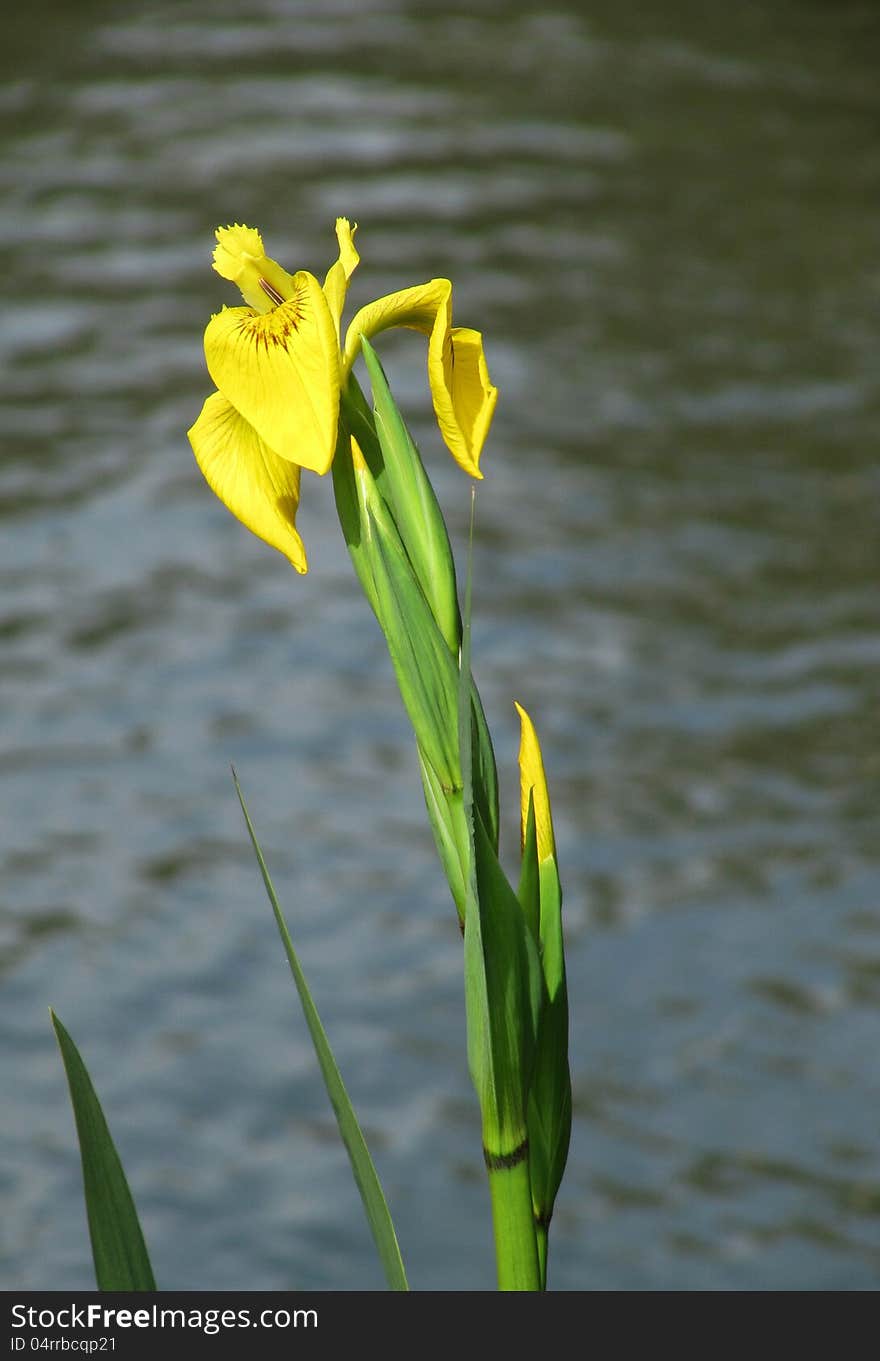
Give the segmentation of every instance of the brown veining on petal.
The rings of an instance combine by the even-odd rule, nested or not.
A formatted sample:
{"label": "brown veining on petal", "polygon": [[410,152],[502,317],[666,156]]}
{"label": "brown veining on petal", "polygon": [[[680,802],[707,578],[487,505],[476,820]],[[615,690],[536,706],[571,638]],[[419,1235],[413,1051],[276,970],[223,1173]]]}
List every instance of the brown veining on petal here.
{"label": "brown veining on petal", "polygon": [[254,313],[241,319],[240,328],[257,347],[262,347],[267,351],[274,346],[286,349],[289,336],[298,330],[303,317],[303,309],[298,299],[291,299],[284,302],[271,312],[263,314]]}

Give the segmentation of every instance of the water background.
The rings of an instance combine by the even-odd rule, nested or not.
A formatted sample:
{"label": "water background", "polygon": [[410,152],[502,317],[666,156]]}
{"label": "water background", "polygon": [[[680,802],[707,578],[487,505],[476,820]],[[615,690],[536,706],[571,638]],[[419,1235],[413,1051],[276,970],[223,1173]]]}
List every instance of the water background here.
{"label": "water background", "polygon": [[[46,1008],[54,1005],[87,1058],[128,1170],[161,1286],[182,1289],[381,1288],[382,1282],[235,801],[228,766],[236,764],[315,996],[377,1159],[415,1289],[491,1288],[495,1276],[476,1107],[465,1065],[460,937],[424,817],[414,751],[379,632],[360,595],[336,523],[329,480],[305,476],[300,524],[312,567],[305,579],[245,532],[205,489],[184,436],[209,389],[200,342],[207,317],[235,295],[209,268],[214,226],[240,220],[262,228],[270,255],[322,275],[332,260],[337,213],[361,223],[353,305],[436,275],[454,278],[456,322],[481,328],[500,398],[478,497],[473,661],[499,754],[507,850],[517,839],[516,698],[530,708],[544,743],[565,886],[575,1124],[550,1252],[556,1289],[875,1289],[880,1281],[880,895],[878,891],[878,468],[880,316],[880,24],[874,4],[779,0],[769,3],[437,3],[427,0],[150,4],[38,2],[6,19],[0,69],[3,296],[0,317],[0,1284],[7,1289],[71,1289],[92,1284],[72,1114]],[[380,352],[428,461],[462,562],[469,488],[441,445],[426,399],[422,337],[384,338]]]}

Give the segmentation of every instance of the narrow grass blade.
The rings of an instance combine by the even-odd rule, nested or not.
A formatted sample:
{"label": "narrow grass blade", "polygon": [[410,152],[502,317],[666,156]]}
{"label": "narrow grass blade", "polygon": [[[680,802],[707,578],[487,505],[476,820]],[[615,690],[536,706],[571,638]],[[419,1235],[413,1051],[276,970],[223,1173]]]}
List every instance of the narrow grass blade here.
{"label": "narrow grass blade", "polygon": [[376,1171],[316,1008],[310,994],[272,883],[236,774],[233,769],[235,788],[300,999],[325,1084],[350,1161],[353,1173],[388,1284],[392,1290],[405,1291],[409,1289],[393,1223]]}
{"label": "narrow grass blade", "polygon": [[73,1041],[55,1013],[49,1011],[59,1045],[68,1081],[81,1153],[85,1200],[97,1285],[100,1291],[156,1291],[156,1285],[133,1199],[100,1104],[87,1070]]}

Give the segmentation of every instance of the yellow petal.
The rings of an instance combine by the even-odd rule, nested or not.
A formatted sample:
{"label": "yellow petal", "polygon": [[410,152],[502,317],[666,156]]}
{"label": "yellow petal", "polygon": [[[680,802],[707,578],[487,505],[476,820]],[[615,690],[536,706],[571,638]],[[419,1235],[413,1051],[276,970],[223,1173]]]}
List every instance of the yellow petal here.
{"label": "yellow petal", "polygon": [[521,794],[521,838],[524,846],[530,793],[533,801],[536,829],[537,856],[540,863],[548,858],[555,858],[555,846],[549,799],[542,757],[537,735],[529,715],[519,704],[514,703],[521,720],[521,739],[519,755]]}
{"label": "yellow petal", "polygon": [[304,270],[291,277],[295,293],[289,300],[262,316],[247,308],[225,308],[211,319],[205,333],[205,353],[209,372],[216,386],[269,447],[280,456],[323,475],[330,467],[335,449],[339,404],[339,351],[334,325],[326,299],[316,278]]}
{"label": "yellow petal", "polygon": [[205,401],[201,414],[188,433],[197,462],[210,487],[224,504],[249,530],[282,553],[301,574],[308,570],[304,547],[294,525],[299,502],[300,468],[275,454],[221,394],[215,393]]}
{"label": "yellow petal", "polygon": [[497,390],[490,382],[480,333],[466,328],[452,328],[452,284],[446,279],[436,279],[424,284],[384,297],[360,310],[347,330],[342,373],[349,371],[359,351],[361,335],[371,337],[379,331],[398,326],[414,328],[429,335],[428,374],[435,411],[443,438],[456,461],[471,476],[480,478],[479,461],[497,401]]}
{"label": "yellow petal", "polygon": [[359,352],[361,336],[371,337],[381,331],[395,327],[407,327],[431,334],[439,309],[444,302],[451,298],[452,285],[447,279],[435,279],[426,283],[385,296],[358,310],[347,331],[342,371],[348,372]]}
{"label": "yellow petal", "polygon": [[263,314],[294,295],[294,277],[265,254],[261,235],[256,229],[237,224],[224,228],[218,228],[215,234],[218,243],[213,255],[213,268],[223,277],[237,284],[246,302]]}
{"label": "yellow petal", "polygon": [[341,318],[350,278],[359,262],[359,256],[353,244],[354,235],[357,229],[357,224],[351,225],[348,219],[337,218],[335,227],[339,251],[338,259],[327,273],[323,288],[336,328],[338,338],[340,334]]}
{"label": "yellow petal", "polygon": [[482,478],[478,464],[497,401],[497,389],[490,382],[480,333],[472,329],[441,326],[441,308],[429,342],[428,373],[435,411],[442,435],[452,455],[465,472],[476,478]]}

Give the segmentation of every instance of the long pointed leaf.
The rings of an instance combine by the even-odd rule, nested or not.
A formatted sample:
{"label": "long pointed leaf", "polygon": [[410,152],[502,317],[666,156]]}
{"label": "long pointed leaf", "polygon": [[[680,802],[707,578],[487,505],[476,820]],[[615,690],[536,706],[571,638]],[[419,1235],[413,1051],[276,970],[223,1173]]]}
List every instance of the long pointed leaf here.
{"label": "long pointed leaf", "polygon": [[156,1285],[133,1199],[100,1104],[87,1070],[73,1041],[55,1013],[49,1011],[59,1045],[68,1081],[81,1153],[85,1200],[97,1285],[100,1291],[156,1291]]}
{"label": "long pointed leaf", "polygon": [[367,1218],[389,1286],[394,1291],[405,1291],[409,1289],[394,1227],[375,1167],[349,1098],[317,1010],[311,996],[276,895],[236,774],[233,769],[233,779],[252,844],[300,999],[324,1081],[362,1200]]}

